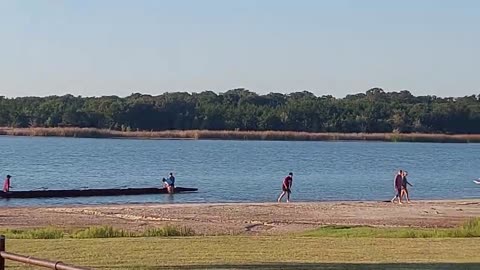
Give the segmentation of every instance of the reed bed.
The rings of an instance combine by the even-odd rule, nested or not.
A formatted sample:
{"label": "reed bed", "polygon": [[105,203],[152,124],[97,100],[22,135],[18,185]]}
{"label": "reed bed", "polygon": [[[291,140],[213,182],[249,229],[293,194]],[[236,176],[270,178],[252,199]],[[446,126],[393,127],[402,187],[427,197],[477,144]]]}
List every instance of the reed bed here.
{"label": "reed bed", "polygon": [[192,139],[196,140],[201,139],[236,140],[262,140],[293,141],[377,141],[400,142],[438,142],[449,143],[453,142],[462,143],[480,143],[480,134],[454,134],[456,135],[444,134],[410,133],[316,133],[289,131],[263,131],[195,130],[178,130],[156,131],[124,131],[90,128],[65,127],[63,128],[0,128],[0,135],[15,136],[41,136],[64,137],[101,138],[125,138],[148,139]]}

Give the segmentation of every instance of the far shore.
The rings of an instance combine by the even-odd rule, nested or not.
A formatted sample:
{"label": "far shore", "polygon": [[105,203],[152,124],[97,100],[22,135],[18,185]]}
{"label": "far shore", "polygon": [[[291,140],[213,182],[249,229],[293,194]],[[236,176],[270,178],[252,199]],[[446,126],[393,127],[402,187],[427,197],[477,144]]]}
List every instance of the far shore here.
{"label": "far shore", "polygon": [[62,137],[97,138],[149,139],[203,140],[259,140],[282,141],[375,141],[398,142],[427,142],[450,143],[480,143],[480,134],[440,134],[418,133],[315,133],[291,131],[250,131],[228,130],[177,130],[155,131],[122,131],[105,129],[85,128],[72,127],[42,128],[37,127],[27,128],[18,128],[0,127],[0,136],[29,136]]}
{"label": "far shore", "polygon": [[144,204],[53,206],[29,207],[0,207],[1,211],[0,228],[38,228],[50,226],[64,228],[83,228],[91,226],[112,226],[123,229],[136,230],[167,225],[184,226],[194,229],[197,233],[207,235],[225,235],[257,234],[266,235],[299,232],[328,225],[366,226],[383,227],[449,228],[459,226],[471,218],[480,217],[480,199],[462,199],[458,200],[420,200],[407,204],[399,205],[388,202],[362,201],[271,203],[197,203],[175,204]]}

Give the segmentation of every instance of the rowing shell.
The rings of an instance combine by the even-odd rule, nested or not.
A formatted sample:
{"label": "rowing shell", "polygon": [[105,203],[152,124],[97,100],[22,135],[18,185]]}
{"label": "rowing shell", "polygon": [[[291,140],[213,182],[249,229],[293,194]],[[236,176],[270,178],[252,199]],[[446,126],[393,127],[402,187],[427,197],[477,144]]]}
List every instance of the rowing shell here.
{"label": "rowing shell", "polygon": [[[156,194],[164,194],[168,193],[167,188],[128,188],[126,189],[96,189],[74,190],[42,190],[22,191],[0,192],[0,198],[37,198],[60,197],[79,197],[102,196],[110,196],[133,195]],[[193,188],[175,187],[174,193],[189,192],[194,192],[198,190],[197,188]]]}

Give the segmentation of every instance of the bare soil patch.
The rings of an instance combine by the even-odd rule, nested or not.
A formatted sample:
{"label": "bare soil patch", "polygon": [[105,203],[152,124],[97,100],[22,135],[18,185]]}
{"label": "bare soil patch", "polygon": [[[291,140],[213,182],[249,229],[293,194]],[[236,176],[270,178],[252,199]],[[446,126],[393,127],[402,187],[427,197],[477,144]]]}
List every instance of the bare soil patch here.
{"label": "bare soil patch", "polygon": [[167,225],[188,226],[200,234],[210,235],[225,234],[278,234],[301,231],[315,228],[325,225],[356,225],[398,227],[453,227],[461,224],[472,217],[480,217],[480,199],[469,200],[418,201],[402,205],[383,202],[330,202],[286,203],[231,203],[209,204],[144,204],[122,205],[67,206],[59,207],[6,207],[0,208],[0,228],[31,228],[51,226],[63,228],[80,228],[99,225],[107,225],[132,230],[142,230],[147,228]]}

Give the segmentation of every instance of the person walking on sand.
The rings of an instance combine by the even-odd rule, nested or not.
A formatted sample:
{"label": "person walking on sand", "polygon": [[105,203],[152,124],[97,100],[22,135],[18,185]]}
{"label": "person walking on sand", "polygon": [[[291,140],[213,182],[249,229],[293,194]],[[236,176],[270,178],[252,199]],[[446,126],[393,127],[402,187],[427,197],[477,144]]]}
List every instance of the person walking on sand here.
{"label": "person walking on sand", "polygon": [[10,182],[11,176],[9,175],[7,175],[5,180],[4,183],[3,188],[3,192],[5,192],[5,193],[10,191],[11,185],[11,180]]}
{"label": "person walking on sand", "polygon": [[290,197],[291,189],[293,181],[293,174],[291,171],[285,178],[283,181],[282,186],[282,192],[279,197],[277,201],[280,202],[286,193],[287,196],[287,203],[290,202]]}
{"label": "person walking on sand", "polygon": [[402,177],[402,186],[401,197],[402,199],[405,195],[407,203],[410,203],[409,194],[408,192],[407,185],[413,186],[412,184],[408,182],[407,178],[408,172],[404,171]]}
{"label": "person walking on sand", "polygon": [[395,195],[392,199],[391,202],[393,203],[398,197],[399,204],[402,204],[402,199],[401,194],[402,190],[403,178],[403,171],[401,170],[399,170],[394,179],[394,189],[396,194]]}

